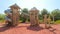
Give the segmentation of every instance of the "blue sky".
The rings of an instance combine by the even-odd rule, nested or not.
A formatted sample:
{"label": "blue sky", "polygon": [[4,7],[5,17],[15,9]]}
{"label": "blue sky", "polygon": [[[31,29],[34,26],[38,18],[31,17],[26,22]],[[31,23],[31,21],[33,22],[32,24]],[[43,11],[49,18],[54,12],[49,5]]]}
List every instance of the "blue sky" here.
{"label": "blue sky", "polygon": [[29,10],[34,7],[35,7],[40,10],[43,10],[41,9],[45,8],[49,11],[51,11],[55,9],[60,9],[60,0],[0,0],[0,13],[4,13],[4,10],[8,9],[9,7],[10,6],[16,3],[18,5],[23,9],[24,8],[28,8]]}

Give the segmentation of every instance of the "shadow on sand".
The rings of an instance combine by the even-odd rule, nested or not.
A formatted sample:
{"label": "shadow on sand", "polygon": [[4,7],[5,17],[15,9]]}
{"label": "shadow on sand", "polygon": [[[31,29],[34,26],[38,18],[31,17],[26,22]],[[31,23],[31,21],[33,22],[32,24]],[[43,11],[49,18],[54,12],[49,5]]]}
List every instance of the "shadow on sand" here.
{"label": "shadow on sand", "polygon": [[[40,26],[19,26],[18,27],[14,27],[12,28],[17,28],[26,27],[28,30],[39,31],[44,29],[46,29]],[[9,27],[5,27],[7,26],[3,27],[0,27],[0,32],[6,31],[7,30],[11,28]],[[53,31],[55,31],[57,30],[52,28],[52,27],[47,29],[49,30],[49,31],[54,33],[55,34],[57,33]]]}
{"label": "shadow on sand", "polygon": [[11,27],[0,27],[0,32],[2,32],[7,30]]}
{"label": "shadow on sand", "polygon": [[28,26],[27,29],[35,31],[39,31],[43,29],[43,28],[39,26],[35,26],[31,27],[33,26]]}
{"label": "shadow on sand", "polygon": [[52,34],[56,34],[56,32],[53,32],[57,30],[55,29],[51,27],[52,28],[48,28],[49,31],[52,32],[54,33]]}

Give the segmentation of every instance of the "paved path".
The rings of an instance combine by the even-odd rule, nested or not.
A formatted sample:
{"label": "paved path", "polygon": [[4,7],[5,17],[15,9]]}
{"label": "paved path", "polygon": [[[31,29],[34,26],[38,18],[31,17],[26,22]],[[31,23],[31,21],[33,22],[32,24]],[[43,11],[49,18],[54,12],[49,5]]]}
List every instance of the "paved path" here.
{"label": "paved path", "polygon": [[47,29],[44,28],[44,24],[40,24],[40,26],[36,27],[29,27],[30,24],[20,24],[19,26],[7,28],[8,27],[2,28],[0,28],[0,34],[60,34],[60,24],[56,25],[52,25],[53,28]]}

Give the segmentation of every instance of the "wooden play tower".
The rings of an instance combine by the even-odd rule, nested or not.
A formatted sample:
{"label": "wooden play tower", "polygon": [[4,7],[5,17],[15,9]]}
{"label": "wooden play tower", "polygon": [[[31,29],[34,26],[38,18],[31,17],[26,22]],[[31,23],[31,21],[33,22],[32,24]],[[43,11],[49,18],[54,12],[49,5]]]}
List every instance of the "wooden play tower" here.
{"label": "wooden play tower", "polygon": [[30,20],[31,26],[35,26],[39,25],[39,20],[38,22],[39,18],[38,20],[39,9],[38,11],[34,6],[30,11]]}
{"label": "wooden play tower", "polygon": [[18,25],[19,21],[19,11],[20,7],[16,4],[15,4],[11,6],[10,7],[12,11],[12,25],[14,26]]}

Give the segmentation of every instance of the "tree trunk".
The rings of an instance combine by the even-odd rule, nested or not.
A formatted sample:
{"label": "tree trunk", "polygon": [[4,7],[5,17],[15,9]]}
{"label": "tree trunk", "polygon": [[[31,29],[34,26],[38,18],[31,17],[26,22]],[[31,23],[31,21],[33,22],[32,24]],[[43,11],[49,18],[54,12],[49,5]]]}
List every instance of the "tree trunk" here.
{"label": "tree trunk", "polygon": [[53,17],[53,24],[54,22],[54,15]]}

